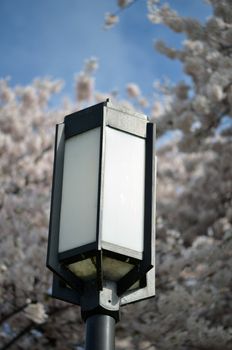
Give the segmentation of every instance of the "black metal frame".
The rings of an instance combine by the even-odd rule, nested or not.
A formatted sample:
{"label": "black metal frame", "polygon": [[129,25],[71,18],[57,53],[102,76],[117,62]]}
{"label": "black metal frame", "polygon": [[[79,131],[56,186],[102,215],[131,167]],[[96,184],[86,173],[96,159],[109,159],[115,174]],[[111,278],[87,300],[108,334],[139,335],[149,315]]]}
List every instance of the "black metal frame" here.
{"label": "black metal frame", "polygon": [[[64,123],[57,126],[56,131],[56,142],[55,151],[50,220],[48,249],[47,266],[59,277],[54,277],[53,289],[55,298],[59,295],[61,299],[67,301],[72,300],[72,297],[81,294],[83,290],[83,281],[72,273],[65,265],[69,264],[95,256],[98,262],[97,275],[97,285],[100,291],[103,285],[102,266],[102,251],[107,256],[111,257],[124,261],[129,258],[136,266],[117,282],[117,294],[125,298],[124,303],[132,302],[142,299],[141,294],[138,298],[138,292],[129,289],[136,281],[140,281],[140,288],[146,298],[155,294],[155,287],[153,281],[148,287],[148,271],[154,272],[154,261],[153,257],[154,249],[154,222],[152,222],[152,215],[154,204],[152,201],[154,193],[154,180],[153,167],[154,169],[153,149],[154,145],[153,124],[148,122],[139,115],[134,118],[134,114],[115,108],[107,99],[107,101],[94,106],[72,114],[65,117]],[[131,254],[131,251],[124,248],[123,254],[116,251],[111,251],[102,247],[100,234],[102,202],[101,196],[102,194],[101,187],[104,168],[105,127],[110,127],[130,134],[142,138],[146,140],[145,171],[145,195],[144,230],[144,251],[142,257]],[[97,127],[101,127],[100,138],[99,167],[97,220],[96,225],[96,241],[92,243],[60,253],[58,253],[59,228],[62,191],[62,181],[65,140],[76,135]],[[58,283],[58,279],[66,281],[68,285],[74,289],[74,294],[71,296],[69,288],[62,284]]]}
{"label": "black metal frame", "polygon": [[71,114],[66,116],[64,120],[65,128],[65,139],[67,139],[78,134],[79,134],[103,125],[103,109],[104,103],[99,103],[99,104]]}
{"label": "black metal frame", "polygon": [[82,291],[83,285],[82,281],[75,276],[72,272],[67,269],[59,262],[58,255],[59,233],[59,224],[61,201],[61,193],[62,185],[63,169],[64,147],[64,131],[62,125],[57,125],[56,128],[55,146],[54,157],[53,180],[52,189],[51,208],[50,213],[49,236],[48,242],[47,265],[50,269],[62,279],[66,281],[73,289],[77,290]]}
{"label": "black metal frame", "polygon": [[75,290],[76,289],[71,288],[70,289],[64,281],[64,280],[60,278],[55,274],[53,274],[52,291],[52,296],[57,299],[71,303],[76,305],[80,305],[80,293]]}

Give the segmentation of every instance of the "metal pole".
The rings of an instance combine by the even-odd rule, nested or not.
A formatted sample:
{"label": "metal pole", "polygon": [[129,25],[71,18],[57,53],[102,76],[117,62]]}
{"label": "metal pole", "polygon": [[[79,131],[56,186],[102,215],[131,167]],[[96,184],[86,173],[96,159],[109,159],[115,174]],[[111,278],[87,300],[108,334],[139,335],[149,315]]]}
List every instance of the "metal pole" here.
{"label": "metal pole", "polygon": [[101,314],[97,314],[87,318],[86,323],[86,345],[85,350],[115,350],[115,319],[108,315]]}

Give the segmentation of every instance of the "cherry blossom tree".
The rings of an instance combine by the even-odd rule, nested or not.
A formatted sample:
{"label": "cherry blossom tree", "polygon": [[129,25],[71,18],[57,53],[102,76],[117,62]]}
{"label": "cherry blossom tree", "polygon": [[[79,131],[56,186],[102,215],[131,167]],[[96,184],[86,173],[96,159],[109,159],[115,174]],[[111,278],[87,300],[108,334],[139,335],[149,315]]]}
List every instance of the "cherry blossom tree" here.
{"label": "cherry blossom tree", "polygon": [[[186,37],[181,49],[171,48],[161,41],[156,41],[156,49],[171,59],[177,59],[182,63],[184,72],[191,78],[190,84],[183,81],[174,86],[168,83],[156,83],[156,96],[163,96],[148,101],[143,95],[140,87],[130,81],[125,88],[129,99],[121,100],[115,92],[103,93],[96,90],[94,73],[98,66],[97,60],[92,58],[86,61],[83,70],[76,77],[76,103],[65,99],[62,106],[57,109],[49,108],[49,100],[63,87],[60,80],[36,79],[28,86],[12,86],[8,79],[0,80],[0,166],[2,185],[0,191],[1,240],[0,251],[0,349],[80,349],[84,347],[83,326],[78,308],[50,298],[51,274],[45,267],[53,156],[54,124],[63,120],[64,115],[93,103],[101,101],[109,97],[115,102],[131,109],[141,109],[150,107],[150,116],[157,124],[159,140],[158,155],[156,280],[157,286],[157,298],[122,308],[121,322],[117,325],[116,340],[117,349],[143,349],[166,350],[175,348],[182,350],[228,350],[232,348],[232,299],[231,295],[232,235],[232,128],[231,118],[232,98],[232,10],[231,0],[208,0],[214,14],[202,24],[195,19],[182,17],[169,6],[157,0],[147,0],[148,18],[155,25],[163,23],[176,33],[184,33]],[[119,13],[106,16],[106,26],[112,26],[119,21],[120,11],[132,5],[134,1],[118,1]]]}

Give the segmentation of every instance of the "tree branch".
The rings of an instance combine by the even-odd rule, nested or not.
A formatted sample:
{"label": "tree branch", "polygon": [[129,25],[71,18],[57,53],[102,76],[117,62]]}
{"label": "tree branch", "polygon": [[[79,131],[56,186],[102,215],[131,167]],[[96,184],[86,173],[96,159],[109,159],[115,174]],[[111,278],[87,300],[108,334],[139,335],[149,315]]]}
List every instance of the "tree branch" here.
{"label": "tree branch", "polygon": [[15,336],[12,340],[2,347],[1,346],[0,350],[5,350],[10,348],[11,346],[12,345],[23,336],[26,334],[33,328],[34,324],[32,323],[31,323]]}
{"label": "tree branch", "polygon": [[[26,327],[21,331],[12,339],[6,344],[2,347],[1,346],[0,350],[5,350],[9,348],[23,336],[30,332],[32,329],[33,328],[37,330],[41,330],[41,326],[46,325],[47,322],[48,324],[49,319],[48,317],[48,321],[44,322],[43,324],[39,325],[36,326],[34,322],[32,322]],[[53,316],[56,314],[64,311],[73,306],[71,305],[66,305],[62,308],[57,308],[52,311],[49,315],[49,316]],[[22,306],[21,309],[23,308]],[[9,314],[9,316],[8,319],[10,316]]]}
{"label": "tree branch", "polygon": [[21,311],[23,311],[25,308],[26,307],[28,306],[28,303],[25,304],[17,309],[6,315],[0,320],[0,324],[4,323],[7,320],[15,315]]}

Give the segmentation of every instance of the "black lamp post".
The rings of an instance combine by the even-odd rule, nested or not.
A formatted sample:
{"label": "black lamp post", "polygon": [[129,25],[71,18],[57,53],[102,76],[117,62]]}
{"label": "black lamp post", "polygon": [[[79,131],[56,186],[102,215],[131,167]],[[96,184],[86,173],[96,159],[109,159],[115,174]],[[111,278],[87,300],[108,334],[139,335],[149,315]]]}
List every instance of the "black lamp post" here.
{"label": "black lamp post", "polygon": [[86,323],[86,350],[98,350],[114,349],[114,324],[118,321],[120,306],[154,296],[155,292],[154,259],[155,230],[154,226],[155,210],[155,175],[156,169],[154,147],[154,127],[143,115],[126,111],[115,107],[108,101],[66,116],[63,124],[57,124],[49,237],[47,265],[53,272],[53,297],[81,306],[82,316]]}

